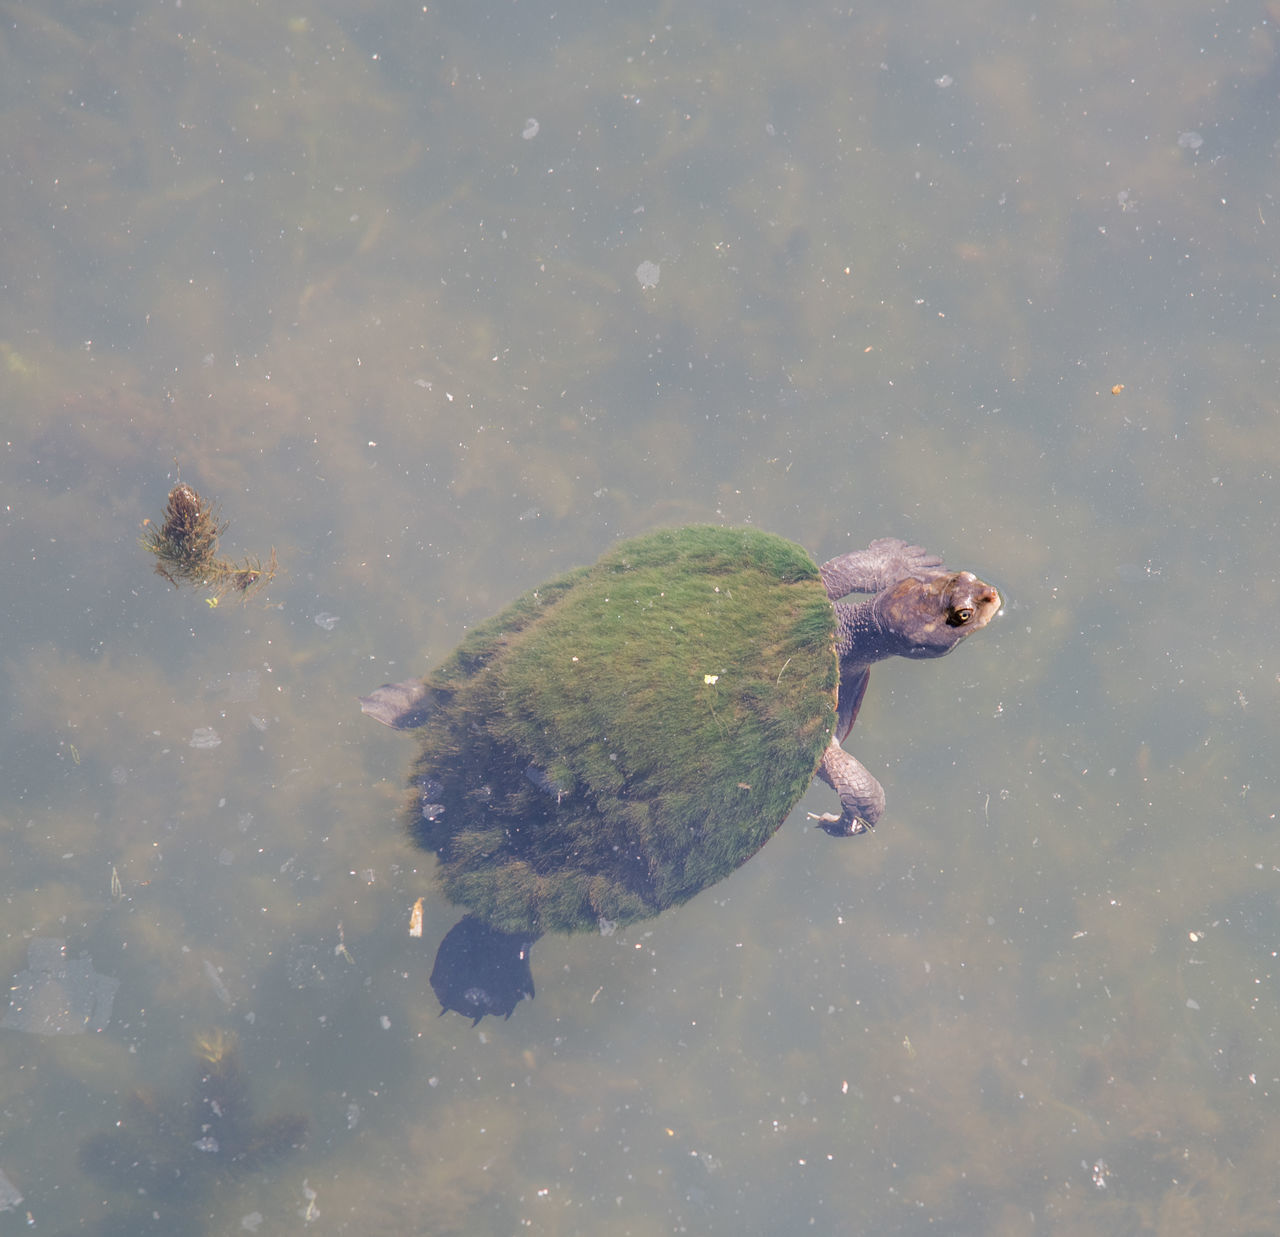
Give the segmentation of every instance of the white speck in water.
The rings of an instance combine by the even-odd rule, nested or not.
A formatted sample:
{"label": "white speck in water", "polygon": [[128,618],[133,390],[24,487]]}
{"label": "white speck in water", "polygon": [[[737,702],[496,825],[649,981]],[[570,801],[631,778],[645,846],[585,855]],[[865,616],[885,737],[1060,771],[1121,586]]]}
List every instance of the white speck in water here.
{"label": "white speck in water", "polygon": [[208,750],[218,747],[222,741],[220,736],[215,729],[208,727],[201,727],[194,730],[188,746],[198,750]]}
{"label": "white speck in water", "polygon": [[949,74],[945,74],[935,79],[935,85],[942,90],[948,88],[954,84],[954,77]]}
{"label": "white speck in water", "polygon": [[521,135],[524,140],[533,140],[538,134],[540,130],[540,122],[535,118],[530,117],[525,121],[525,125]]}
{"label": "white speck in water", "polygon": [[660,276],[660,269],[657,263],[645,260],[636,269],[635,274],[642,288],[649,289],[657,286]]}
{"label": "white speck in water", "polygon": [[1198,150],[1203,143],[1203,136],[1194,130],[1180,133],[1177,140],[1179,147],[1193,151]]}
{"label": "white speck in water", "polygon": [[340,617],[332,614],[326,611],[322,611],[314,616],[314,622],[326,632],[330,632],[334,630],[340,621]]}

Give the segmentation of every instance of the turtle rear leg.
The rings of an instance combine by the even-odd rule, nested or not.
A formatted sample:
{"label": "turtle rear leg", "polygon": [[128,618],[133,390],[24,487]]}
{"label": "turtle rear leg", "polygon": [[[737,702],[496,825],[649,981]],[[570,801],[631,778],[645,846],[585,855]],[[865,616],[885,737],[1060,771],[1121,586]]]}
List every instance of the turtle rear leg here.
{"label": "turtle rear leg", "polygon": [[839,816],[832,814],[810,815],[822,828],[833,836],[849,836],[864,832],[875,826],[884,808],[885,794],[878,780],[854,757],[846,751],[833,737],[823,756],[818,775],[836,791],[843,809]]}

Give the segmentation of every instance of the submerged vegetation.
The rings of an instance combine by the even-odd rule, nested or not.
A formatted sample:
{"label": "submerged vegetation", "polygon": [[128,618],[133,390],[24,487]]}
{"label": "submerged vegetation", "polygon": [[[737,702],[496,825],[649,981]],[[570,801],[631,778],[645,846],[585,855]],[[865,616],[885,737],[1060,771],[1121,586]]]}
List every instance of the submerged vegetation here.
{"label": "submerged vegetation", "polygon": [[176,587],[183,582],[212,589],[214,602],[232,591],[244,595],[273,578],[278,567],[274,547],[265,565],[257,558],[245,558],[240,564],[219,556],[219,538],[228,526],[228,521],[220,521],[218,507],[203,498],[188,484],[179,482],[169,493],[164,521],[158,529],[149,523],[143,539],[143,546],[156,557],[155,571]]}
{"label": "submerged vegetation", "polygon": [[79,1145],[79,1164],[91,1177],[119,1188],[122,1196],[110,1203],[121,1208],[123,1218],[156,1220],[155,1209],[196,1206],[236,1177],[264,1170],[291,1154],[306,1141],[308,1122],[304,1115],[284,1111],[262,1119],[253,1112],[252,1088],[235,1035],[215,1030],[197,1037],[189,1089],[173,1095],[139,1090],[126,1098],[111,1125],[85,1137]]}

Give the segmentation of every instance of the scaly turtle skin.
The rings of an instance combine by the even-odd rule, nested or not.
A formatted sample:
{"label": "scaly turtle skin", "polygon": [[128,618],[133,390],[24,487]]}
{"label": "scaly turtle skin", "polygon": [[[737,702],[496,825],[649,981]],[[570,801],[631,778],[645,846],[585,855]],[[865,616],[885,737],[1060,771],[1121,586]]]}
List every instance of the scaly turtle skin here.
{"label": "scaly turtle skin", "polygon": [[[520,934],[577,930],[650,917],[725,876],[767,842],[817,774],[837,791],[842,811],[819,818],[832,834],[857,834],[877,823],[885,798],[878,781],[840,745],[856,720],[872,663],[893,656],[921,659],[941,656],[992,618],[1002,603],[998,592],[968,572],[948,572],[937,556],[892,538],[816,566],[800,546],[755,530],[696,526],[652,534],[620,544],[592,567],[575,570],[526,595],[470,635],[442,666],[424,679],[382,687],[361,701],[364,711],[386,725],[420,731],[408,822],[419,843],[437,852],[445,894],[495,930]],[[842,601],[854,591],[873,595],[859,604]]]}

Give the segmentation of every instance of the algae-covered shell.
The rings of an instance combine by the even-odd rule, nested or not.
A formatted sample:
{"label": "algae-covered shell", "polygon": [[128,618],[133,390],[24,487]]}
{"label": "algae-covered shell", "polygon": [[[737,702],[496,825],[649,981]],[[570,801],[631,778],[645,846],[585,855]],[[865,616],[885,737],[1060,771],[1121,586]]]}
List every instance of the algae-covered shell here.
{"label": "algae-covered shell", "polygon": [[475,631],[425,683],[428,689],[408,819],[419,842],[438,853],[444,893],[487,923],[506,932],[570,931],[650,917],[726,876],[766,842],[808,787],[833,732],[838,676],[833,608],[814,562],[802,548],[777,536],[751,530],[696,526],[651,534],[620,544],[592,567],[575,570],[525,595]]}

